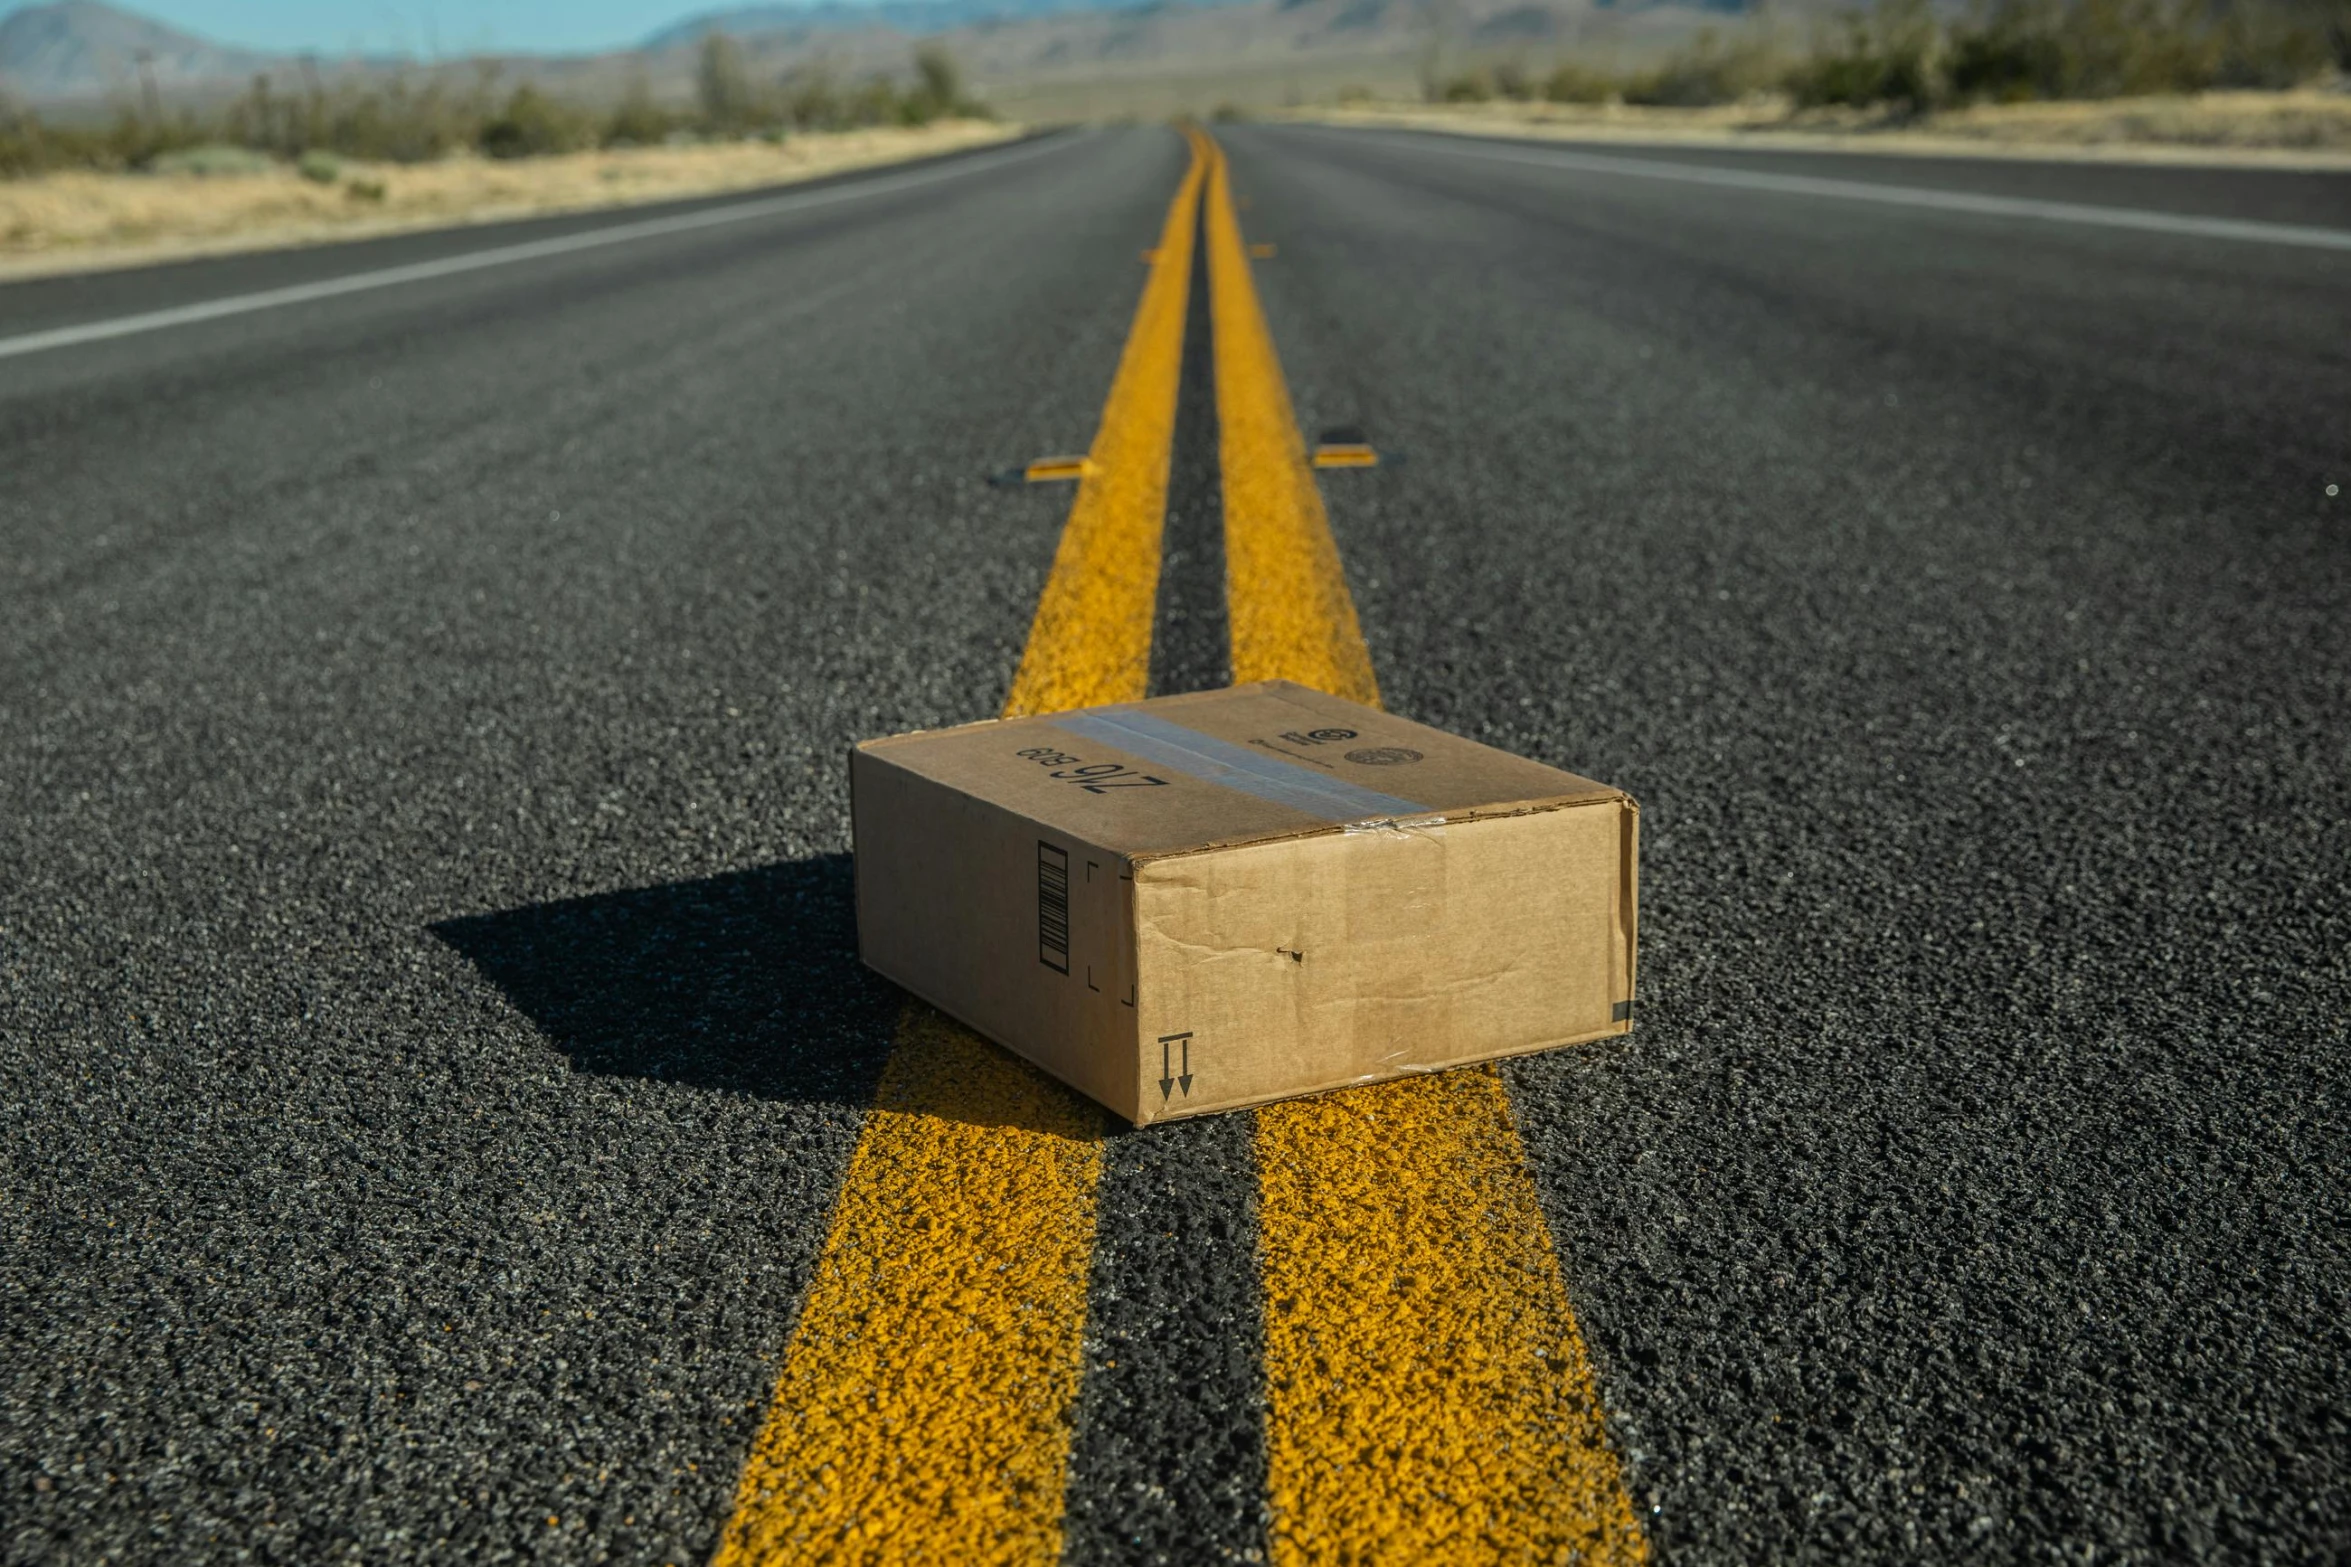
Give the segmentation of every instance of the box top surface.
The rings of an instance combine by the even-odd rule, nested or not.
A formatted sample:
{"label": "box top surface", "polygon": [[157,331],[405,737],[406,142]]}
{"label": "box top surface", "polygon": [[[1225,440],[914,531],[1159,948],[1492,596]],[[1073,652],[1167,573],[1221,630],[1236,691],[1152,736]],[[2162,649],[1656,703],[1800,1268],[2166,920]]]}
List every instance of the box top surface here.
{"label": "box top surface", "polygon": [[988,722],[863,742],[859,751],[1117,853],[1144,858],[1331,831],[1366,822],[1465,817],[1621,798],[1618,789],[1287,681],[1271,681],[1116,706]]}

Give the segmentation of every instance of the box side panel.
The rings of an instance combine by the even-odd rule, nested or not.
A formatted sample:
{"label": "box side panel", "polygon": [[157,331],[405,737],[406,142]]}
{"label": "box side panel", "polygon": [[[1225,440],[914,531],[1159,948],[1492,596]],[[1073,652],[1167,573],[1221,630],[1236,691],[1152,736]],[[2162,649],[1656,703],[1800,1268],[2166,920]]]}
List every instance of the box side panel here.
{"label": "box side panel", "polygon": [[1622,864],[1618,909],[1619,940],[1621,971],[1617,1020],[1630,1026],[1637,994],[1637,942],[1639,811],[1637,803],[1628,798],[1623,802],[1621,818],[1621,848]]}
{"label": "box side panel", "polygon": [[1140,1023],[1147,1057],[1168,1037],[1188,1047],[1192,1082],[1163,1093],[1148,1059],[1143,1096],[1148,1120],[1195,1113],[1519,1053],[1627,1031],[1632,970],[1631,802],[1616,798],[1536,813],[1414,828],[1387,828],[1231,849],[1144,863],[1135,886]]}
{"label": "box side panel", "polygon": [[1125,862],[1105,852],[863,750],[852,753],[852,786],[860,955],[868,965],[930,1003],[1132,1120],[1138,1108],[1133,953]]}

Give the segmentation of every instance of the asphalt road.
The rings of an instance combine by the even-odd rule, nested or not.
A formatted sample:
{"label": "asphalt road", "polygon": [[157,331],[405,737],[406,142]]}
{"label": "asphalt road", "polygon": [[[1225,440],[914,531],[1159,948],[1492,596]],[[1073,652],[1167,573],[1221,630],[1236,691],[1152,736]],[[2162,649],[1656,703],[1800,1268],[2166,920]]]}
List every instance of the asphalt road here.
{"label": "asphalt road", "polygon": [[[989,489],[981,475],[1089,440],[1183,153],[1173,134],[1127,129],[977,155],[951,180],[0,362],[0,1560],[700,1562],[723,1522],[900,1003],[853,959],[843,747],[861,737],[997,711],[1068,503],[1065,488]],[[2351,1049],[2351,496],[2351,255],[2309,247],[1650,177],[1506,145],[1287,127],[1225,132],[1270,323],[1305,427],[1351,424],[1408,461],[1323,484],[1389,706],[1631,789],[1646,827],[1639,1026],[1629,1040],[1513,1063],[1505,1075],[1634,1494],[1659,1561],[2325,1561],[2351,1554]],[[1073,1562],[1246,1558],[1263,1538],[1243,1120],[1113,1144],[1068,1510]],[[1609,149],[1608,158],[2351,229],[2346,177]],[[0,337],[591,227],[579,220],[0,288]],[[1161,688],[1218,679],[1215,530],[1194,374],[1172,491]],[[1134,1215],[1188,1190],[1183,1243]]]}

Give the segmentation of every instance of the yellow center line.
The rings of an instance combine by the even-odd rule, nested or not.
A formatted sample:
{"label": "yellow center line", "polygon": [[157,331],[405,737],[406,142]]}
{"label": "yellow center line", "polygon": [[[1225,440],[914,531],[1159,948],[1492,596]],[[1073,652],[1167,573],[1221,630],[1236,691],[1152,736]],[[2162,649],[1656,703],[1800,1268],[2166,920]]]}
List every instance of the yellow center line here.
{"label": "yellow center line", "polygon": [[1378,687],[1271,338],[1251,279],[1221,151],[1213,151],[1209,177],[1206,235],[1226,545],[1232,670],[1235,683],[1286,677],[1368,703],[1379,702]]}
{"label": "yellow center line", "polygon": [[[1578,1562],[1615,1567],[1645,1562],[1648,1548],[1606,1433],[1597,1388],[1499,1073],[1478,1067],[1268,1106],[1257,1111],[1270,1494],[1276,1563]],[[1376,705],[1377,683],[1243,247],[1222,150],[1209,170],[1207,225],[1235,680],[1285,678]]]}
{"label": "yellow center line", "polygon": [[[1080,1097],[922,1005],[909,1003],[845,1180],[763,1427],[747,1459],[713,1563],[1049,1563],[1060,1555],[1071,1412],[1078,1388],[1103,1115]],[[1146,689],[1170,451],[1205,141],[1194,136],[1192,163],[1175,198],[1005,710],[1006,716],[1142,698]]]}
{"label": "yellow center line", "polygon": [[1134,321],[1004,712],[1007,717],[1137,700],[1146,694],[1162,547],[1162,534],[1200,190],[1207,161],[1205,138],[1187,129],[1194,159],[1171,206]]}

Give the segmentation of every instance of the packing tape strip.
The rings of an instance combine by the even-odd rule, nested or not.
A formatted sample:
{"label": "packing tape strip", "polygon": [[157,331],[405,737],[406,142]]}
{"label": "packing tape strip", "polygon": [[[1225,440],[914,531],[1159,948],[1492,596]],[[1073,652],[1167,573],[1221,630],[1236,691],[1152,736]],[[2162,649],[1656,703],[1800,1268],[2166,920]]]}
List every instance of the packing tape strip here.
{"label": "packing tape strip", "polygon": [[1292,762],[1194,731],[1132,707],[1106,707],[1059,715],[1050,720],[1056,727],[1190,777],[1261,798],[1327,821],[1339,823],[1428,814],[1430,807],[1319,774]]}

